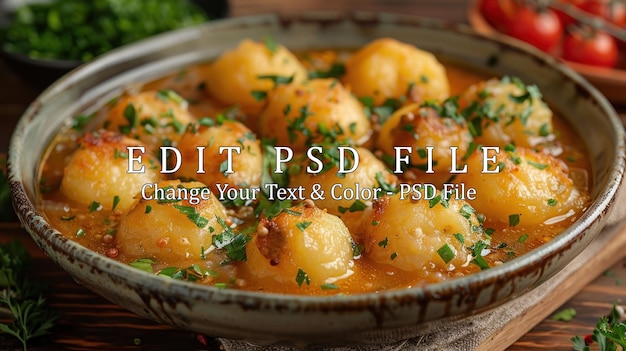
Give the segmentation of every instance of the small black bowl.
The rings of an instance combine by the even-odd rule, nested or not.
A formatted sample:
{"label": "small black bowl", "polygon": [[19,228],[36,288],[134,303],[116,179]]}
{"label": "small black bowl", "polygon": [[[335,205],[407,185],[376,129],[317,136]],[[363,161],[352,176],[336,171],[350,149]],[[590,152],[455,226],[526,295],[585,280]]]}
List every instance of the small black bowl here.
{"label": "small black bowl", "polygon": [[82,61],[68,60],[40,59],[30,57],[23,54],[13,53],[2,50],[1,52],[3,60],[10,69],[21,77],[30,84],[41,89],[45,88],[64,75],[82,64]]}
{"label": "small black bowl", "polygon": [[[42,89],[47,87],[61,77],[75,68],[81,65],[83,62],[75,60],[45,59],[34,58],[27,55],[10,52],[2,49],[0,54],[9,68],[20,76],[28,83],[37,88]],[[210,20],[223,18],[227,17],[230,11],[230,5],[228,0],[190,0],[190,2],[205,12]],[[0,40],[0,48],[2,43]]]}
{"label": "small black bowl", "polygon": [[230,5],[228,0],[191,0],[190,2],[198,7],[204,11],[210,19],[216,19],[228,17],[230,12]]}

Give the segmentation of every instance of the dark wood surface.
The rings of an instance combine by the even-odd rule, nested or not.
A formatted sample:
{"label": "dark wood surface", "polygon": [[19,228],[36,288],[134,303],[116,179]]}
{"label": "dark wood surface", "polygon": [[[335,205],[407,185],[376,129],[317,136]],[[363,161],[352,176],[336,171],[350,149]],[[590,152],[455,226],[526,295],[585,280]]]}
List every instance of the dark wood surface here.
{"label": "dark wood surface", "polygon": [[[35,259],[35,277],[50,283],[50,299],[51,307],[61,312],[62,316],[52,335],[42,339],[32,345],[31,350],[89,350],[94,349],[113,350],[138,349],[219,350],[219,345],[212,339],[145,320],[112,304],[73,282],[71,278],[47,258],[28,237],[25,231],[17,223],[0,223],[0,242],[6,242],[16,238],[25,244]],[[513,351],[530,350],[572,350],[570,338],[575,335],[584,335],[590,333],[599,318],[609,312],[613,303],[626,303],[626,260],[622,258],[619,263],[587,285],[563,306],[553,306],[554,310],[569,307],[575,308],[578,314],[571,323],[547,319],[537,325],[508,349]],[[375,10],[442,18],[451,21],[466,22],[467,2],[462,0],[382,0],[348,1],[336,0],[330,1],[302,0],[298,1],[280,0],[231,0],[231,16],[237,16],[275,12],[287,13],[321,9],[350,11],[355,10]],[[33,86],[7,67],[0,57],[0,154],[7,151],[11,133],[19,117],[34,98],[41,92],[41,88]],[[0,334],[0,350],[21,349],[13,338]]]}

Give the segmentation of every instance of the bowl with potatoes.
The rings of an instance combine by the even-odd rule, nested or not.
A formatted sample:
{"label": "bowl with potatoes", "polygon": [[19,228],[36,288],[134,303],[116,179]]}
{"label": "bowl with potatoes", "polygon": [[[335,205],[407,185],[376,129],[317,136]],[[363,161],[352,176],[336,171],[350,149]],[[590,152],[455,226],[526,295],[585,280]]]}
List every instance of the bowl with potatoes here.
{"label": "bowl with potatoes", "polygon": [[148,39],[105,55],[61,78],[32,103],[13,134],[9,156],[9,179],[16,212],[35,242],[79,283],[119,305],[147,318],[188,330],[265,345],[340,345],[375,342],[382,334],[400,339],[418,335],[429,322],[466,317],[494,308],[539,286],[577,256],[600,232],[621,181],[624,165],[623,128],[609,102],[580,76],[552,58],[502,40],[484,37],[463,26],[401,15],[359,13],[281,18],[273,15],[222,20]]}

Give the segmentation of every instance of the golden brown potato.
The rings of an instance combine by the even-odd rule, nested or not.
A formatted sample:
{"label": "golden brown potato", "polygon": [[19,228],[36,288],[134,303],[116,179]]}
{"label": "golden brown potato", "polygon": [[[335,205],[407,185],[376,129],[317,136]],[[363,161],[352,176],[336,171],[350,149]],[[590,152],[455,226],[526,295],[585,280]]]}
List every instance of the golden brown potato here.
{"label": "golden brown potato", "polygon": [[463,183],[476,189],[476,199],[472,201],[472,205],[489,219],[512,225],[530,226],[555,221],[572,219],[588,204],[589,196],[576,188],[572,180],[568,176],[568,168],[563,162],[550,155],[539,153],[529,149],[521,148],[514,149],[510,145],[506,151],[502,150],[497,154],[490,152],[488,157],[495,157],[494,161],[487,159],[487,165],[493,172],[499,166],[499,173],[484,173],[485,158],[480,150],[470,156],[467,162],[468,173],[460,175],[455,179],[455,183]]}
{"label": "golden brown potato", "polygon": [[[466,124],[462,118],[458,119],[440,117],[435,109],[428,107],[421,107],[415,103],[402,108],[395,112],[382,126],[377,141],[378,148],[383,151],[385,155],[396,157],[394,147],[411,147],[411,151],[402,151],[401,156],[409,152],[410,166],[426,170],[428,161],[426,147],[432,147],[433,172],[449,173],[452,165],[452,156],[451,146],[456,146],[456,161],[460,160],[468,150],[468,146],[472,139]],[[460,161],[455,164],[461,166]]]}
{"label": "golden brown potato", "polygon": [[352,55],[346,62],[346,73],[341,80],[359,97],[371,97],[376,105],[380,105],[388,98],[398,99],[408,94],[411,98],[417,102],[433,99],[442,100],[449,96],[449,84],[445,69],[431,53],[419,49],[412,45],[403,43],[389,38],[382,38],[374,41],[366,45]]}
{"label": "golden brown potato", "polygon": [[172,90],[162,90],[156,91],[152,90],[122,97],[112,106],[107,115],[104,125],[106,129],[123,134],[130,137],[138,139],[152,148],[156,148],[162,145],[171,145],[177,142],[189,123],[195,120],[187,110],[187,102]]}
{"label": "golden brown potato", "polygon": [[[151,258],[156,260],[160,263],[171,264],[188,260],[200,260],[203,250],[207,250],[212,244],[212,235],[218,235],[223,229],[218,221],[218,217],[225,221],[228,217],[223,206],[204,184],[197,182],[181,182],[177,180],[168,180],[153,184],[148,184],[143,192],[141,201],[125,216],[121,218],[116,236],[117,246],[121,253],[131,258]],[[195,188],[198,193],[194,200],[190,193],[187,195],[177,194],[179,201],[173,200],[168,197],[167,192],[177,190],[180,186],[190,191]],[[158,194],[161,188],[165,191],[165,195]],[[203,188],[206,195],[200,195]]]}
{"label": "golden brown potato", "polygon": [[368,221],[365,221],[364,244],[367,257],[377,262],[392,265],[406,271],[414,271],[429,277],[444,278],[444,272],[468,266],[473,258],[472,253],[468,248],[480,240],[484,239],[482,228],[472,207],[465,201],[452,198],[445,204],[440,201],[433,206],[430,200],[423,200],[412,201],[408,195],[403,198],[401,193],[375,201]]}
{"label": "golden brown potato", "polygon": [[80,147],[73,154],[65,167],[61,187],[62,193],[70,199],[87,206],[95,201],[105,208],[110,210],[117,201],[116,210],[127,211],[136,201],[135,197],[140,191],[143,184],[157,181],[162,178],[159,172],[160,163],[147,152],[142,155],[142,164],[133,163],[134,170],[145,166],[143,173],[129,173],[128,146],[146,146],[139,141],[116,133],[105,131],[100,132],[88,133],[80,139]]}
{"label": "golden brown potato", "polygon": [[270,220],[262,219],[256,234],[247,246],[247,259],[245,266],[256,279],[262,280],[273,279],[284,284],[295,285],[320,285],[333,282],[351,274],[350,268],[353,264],[353,252],[350,234],[344,224],[339,218],[313,206],[297,206],[281,212],[277,217]]}
{"label": "golden brown potato", "polygon": [[335,79],[315,79],[302,83],[298,83],[279,86],[268,95],[268,104],[259,117],[258,131],[263,137],[276,138],[276,145],[284,146],[289,145],[296,152],[305,150],[307,146],[314,142],[342,140],[350,140],[357,144],[361,144],[368,140],[371,130],[370,122],[358,100]]}
{"label": "golden brown potato", "polygon": [[[315,163],[306,159],[301,165],[299,172],[291,175],[290,180],[290,187],[302,186],[310,191],[318,184],[320,189],[324,192],[325,196],[320,199],[313,199],[316,205],[332,214],[340,216],[349,211],[362,210],[361,205],[372,201],[376,197],[382,196],[385,192],[377,188],[384,185],[394,186],[397,180],[395,176],[389,172],[385,165],[367,149],[362,147],[356,147],[355,149],[359,156],[359,162],[354,171],[339,175],[338,152],[338,148],[324,149],[324,154],[314,153],[313,155],[320,158],[326,169],[317,174],[306,171],[309,166],[311,171],[316,171],[318,167]],[[346,165],[345,170],[350,170],[354,164],[354,159],[350,151],[345,152],[350,165]],[[350,210],[355,202],[357,207]],[[385,184],[379,184],[379,179]]]}
{"label": "golden brown potato", "polygon": [[[181,167],[174,175],[181,178],[198,180],[208,185],[213,192],[218,192],[216,183],[228,184],[229,187],[259,187],[261,182],[263,156],[259,141],[253,133],[242,123],[232,120],[213,119],[203,118],[201,124],[211,124],[211,126],[197,125],[191,128],[182,136],[177,148],[181,154]],[[220,155],[220,147],[240,147],[239,155],[234,149],[232,153],[232,169],[233,173],[227,174],[227,161],[228,153],[225,149]],[[204,173],[198,173],[198,147],[205,147],[202,160]]]}
{"label": "golden brown potato", "polygon": [[206,78],[206,86],[210,94],[225,104],[239,106],[244,112],[256,114],[264,104],[253,96],[253,92],[267,92],[275,86],[273,80],[261,77],[277,76],[287,78],[293,77],[293,82],[301,82],[307,78],[307,73],[305,69],[295,56],[283,46],[270,42],[262,43],[249,40],[244,40],[239,43],[238,47],[221,55],[211,66]]}
{"label": "golden brown potato", "polygon": [[491,79],[471,86],[462,94],[459,103],[460,108],[465,110],[468,115],[468,120],[474,127],[473,135],[477,143],[485,145],[495,145],[503,147],[510,143],[523,147],[534,147],[548,140],[548,136],[553,133],[552,118],[552,112],[542,100],[541,94],[536,86],[531,85],[527,86],[517,79],[506,77],[502,79]]}

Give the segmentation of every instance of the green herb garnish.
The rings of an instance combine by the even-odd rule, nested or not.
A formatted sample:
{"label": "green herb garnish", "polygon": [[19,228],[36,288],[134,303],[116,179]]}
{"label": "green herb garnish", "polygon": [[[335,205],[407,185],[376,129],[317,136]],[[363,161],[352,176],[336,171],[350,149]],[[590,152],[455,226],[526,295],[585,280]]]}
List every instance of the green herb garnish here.
{"label": "green herb garnish", "polygon": [[295,280],[298,285],[298,286],[302,286],[303,283],[307,283],[305,284],[310,285],[310,279],[307,274],[306,272],[305,272],[301,269],[298,270]]}
{"label": "green herb garnish", "polygon": [[312,223],[313,222],[307,221],[303,221],[305,222],[300,222],[296,223],[296,227],[301,231],[305,231],[305,229],[309,227]]}
{"label": "green herb garnish", "polygon": [[455,254],[452,248],[446,243],[441,247],[437,250],[437,252],[442,259],[446,264],[450,262],[455,256]]}
{"label": "green herb garnish", "polygon": [[514,227],[518,225],[520,222],[520,214],[513,214],[509,215],[509,225],[510,227]]}
{"label": "green herb garnish", "polygon": [[197,213],[195,208],[191,206],[185,206],[174,204],[173,207],[177,209],[181,213],[183,214],[192,222],[199,228],[203,228],[207,226],[208,220]]}

